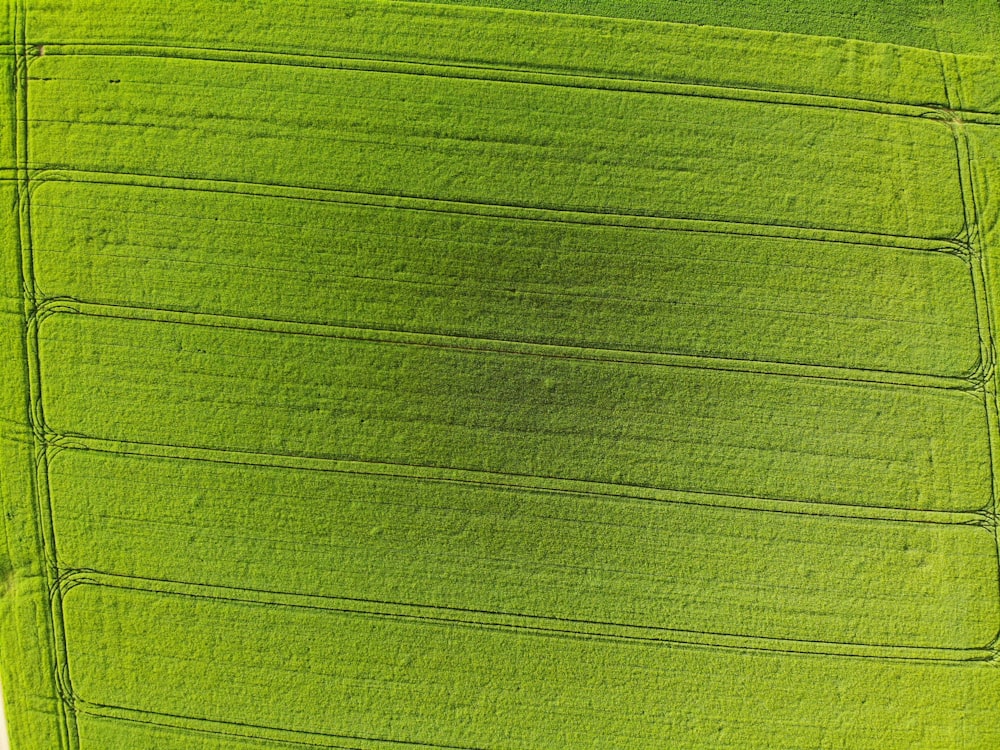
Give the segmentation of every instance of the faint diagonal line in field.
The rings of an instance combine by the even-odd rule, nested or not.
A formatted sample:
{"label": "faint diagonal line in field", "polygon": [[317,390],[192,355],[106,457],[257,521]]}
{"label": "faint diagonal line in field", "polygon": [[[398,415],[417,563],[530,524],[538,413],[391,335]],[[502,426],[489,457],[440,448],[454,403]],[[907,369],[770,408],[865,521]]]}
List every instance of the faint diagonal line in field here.
{"label": "faint diagonal line in field", "polygon": [[[477,64],[343,55],[326,55],[264,52],[247,50],[174,46],[125,45],[86,43],[60,44],[44,43],[46,55],[179,58],[250,65],[280,65],[294,67],[367,71],[551,86],[748,101],[785,105],[863,112],[904,117],[925,117],[944,110],[938,105],[904,104],[887,100],[810,93],[772,88],[718,85],[677,80],[574,73],[522,66],[505,67]],[[1000,114],[974,110],[951,110],[966,119],[988,124],[1000,124]]]}
{"label": "faint diagonal line in field", "polygon": [[825,242],[943,252],[964,256],[969,250],[964,240],[922,237],[888,233],[858,232],[807,225],[731,221],[699,216],[681,216],[651,213],[625,213],[594,209],[447,199],[415,195],[371,192],[275,183],[258,183],[180,175],[159,175],[131,172],[95,172],[50,166],[31,173],[32,189],[48,181],[74,182],[78,180],[97,184],[160,187],[182,191],[230,193],[252,196],[293,199],[454,214],[590,225],[605,225],[654,230],[678,230],[724,235],[729,234],[796,239],[813,239]]}
{"label": "faint diagonal line in field", "polygon": [[83,569],[63,569],[57,586],[63,594],[78,586],[94,586],[187,598],[291,608],[351,615],[419,621],[482,628],[539,632],[562,636],[657,643],[668,645],[704,646],[867,659],[950,661],[983,661],[991,658],[988,647],[951,648],[748,635],[528,614],[503,611],[362,598],[298,594],[294,592],[225,586],[159,578],[115,574]]}
{"label": "faint diagonal line in field", "polygon": [[[171,264],[217,267],[242,272],[303,274],[301,266],[221,261],[178,257],[169,259]],[[850,315],[843,313],[778,308],[764,304],[754,305],[743,303],[741,310],[775,312],[795,317],[870,321],[893,323],[913,323],[910,319],[902,318]],[[553,289],[520,288],[516,289],[520,295],[591,300],[601,302],[606,301],[658,303],[663,302],[663,298],[601,294]],[[460,280],[450,281],[398,278],[388,275],[310,271],[309,274],[322,275],[337,278],[367,280],[406,285],[453,289],[461,288]],[[325,228],[332,234],[363,237],[388,237],[395,240],[406,240],[410,235],[385,235],[361,229],[341,229]],[[186,215],[157,211],[143,211],[132,209],[122,209],[115,214],[174,219],[192,218]],[[217,217],[212,222],[221,224],[231,220],[249,224],[298,228],[298,224],[267,221],[264,217],[254,222]],[[827,270],[827,267],[806,263],[769,264],[770,267],[793,271],[801,269]],[[35,199],[32,205],[37,208],[56,209],[69,212],[87,212],[76,206],[42,202]],[[714,309],[719,305],[678,299],[669,301],[672,306]],[[687,254],[671,252],[670,257],[715,264],[719,261],[701,257],[697,253]],[[113,306],[127,304],[113,299],[81,298],[76,301]],[[475,288],[487,291],[506,291],[507,287],[478,281]],[[759,262],[727,258],[724,265],[743,265],[758,268]],[[921,325],[960,330],[955,324],[929,320]],[[692,233],[687,229],[665,227],[659,230],[629,227],[615,227],[654,231]],[[122,253],[100,252],[100,256],[127,260],[134,257]],[[945,256],[967,259],[962,255],[949,249],[931,250]],[[762,236],[719,230],[717,234],[730,237]],[[664,256],[637,252],[628,257],[643,257],[664,261]],[[60,254],[68,252],[65,248],[45,248],[46,254]],[[130,242],[129,246],[154,249],[160,245]],[[39,287],[38,292],[41,297],[51,299],[71,299],[54,295],[47,295]],[[449,242],[448,240],[435,238],[426,240],[429,244]],[[600,256],[604,254],[599,246],[587,252]],[[803,239],[797,241],[823,243],[830,241],[817,239]],[[298,322],[339,324],[334,321],[311,321],[303,320]],[[401,207],[387,210],[407,211],[412,209]],[[425,333],[441,333],[447,335],[442,331],[425,331]],[[332,202],[337,205],[359,205]],[[482,218],[482,214],[475,214],[476,218]],[[911,250],[911,248],[897,248],[901,250]],[[620,345],[613,349],[624,349]],[[538,341],[544,344],[551,342]]]}
{"label": "faint diagonal line in field", "polygon": [[[397,748],[421,748],[432,750],[492,750],[488,748],[431,743],[416,741],[333,734],[303,730],[293,730],[270,726],[133,709],[126,707],[90,703],[75,696],[70,696],[63,699],[67,707],[75,713],[154,727],[180,729],[203,737],[260,740],[292,747],[324,748],[330,750],[383,750],[388,747]],[[342,742],[352,742],[348,746]]]}
{"label": "faint diagonal line in field", "polygon": [[529,341],[347,325],[297,322],[285,319],[220,315],[209,313],[194,313],[184,310],[89,302],[67,298],[53,298],[42,301],[36,316],[36,324],[53,314],[76,314],[94,317],[171,323],[175,322],[198,327],[274,333],[290,333],[321,338],[352,340],[472,352],[495,352],[534,357],[669,367],[707,371],[734,371],[777,376],[850,383],[869,383],[899,387],[956,390],[980,394],[984,385],[976,372],[960,377],[928,375],[921,373],[816,365],[803,362],[733,358],[701,354],[691,354],[544,343]]}
{"label": "faint diagonal line in field", "polygon": [[799,516],[828,517],[832,516],[862,520],[942,525],[988,526],[990,517],[982,511],[922,510],[905,507],[857,505],[839,502],[823,502],[799,499],[742,495],[732,493],[629,484],[563,477],[538,473],[522,474],[432,465],[306,453],[273,453],[179,444],[113,440],[77,434],[49,432],[42,438],[50,444],[53,458],[62,450],[93,450],[114,455],[168,458],[203,461],[228,465],[300,469],[306,471],[369,475],[473,486],[504,488],[527,492],[538,492],[587,497],[604,497],[637,502],[662,502],[674,505],[721,508]]}

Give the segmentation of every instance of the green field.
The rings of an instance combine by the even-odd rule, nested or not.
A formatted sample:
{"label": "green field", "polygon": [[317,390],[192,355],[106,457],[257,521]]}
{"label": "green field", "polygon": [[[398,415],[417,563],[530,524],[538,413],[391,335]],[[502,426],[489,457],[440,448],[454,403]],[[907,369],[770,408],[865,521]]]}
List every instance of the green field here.
{"label": "green field", "polygon": [[0,493],[0,669],[13,750],[281,750],[285,748],[492,750],[994,749],[1000,747],[1000,590],[996,470],[1000,467],[997,356],[1000,250],[1000,4],[985,0],[802,1],[613,0],[232,0],[12,0],[4,5],[0,182]]}

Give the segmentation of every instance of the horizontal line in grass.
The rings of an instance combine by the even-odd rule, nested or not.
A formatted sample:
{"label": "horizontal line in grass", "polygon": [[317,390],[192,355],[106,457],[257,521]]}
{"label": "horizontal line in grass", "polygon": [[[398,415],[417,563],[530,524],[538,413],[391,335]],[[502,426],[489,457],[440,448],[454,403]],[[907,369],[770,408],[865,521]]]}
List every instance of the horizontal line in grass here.
{"label": "horizontal line in grass", "polygon": [[46,43],[35,47],[29,62],[38,59],[37,49],[44,46],[44,56],[105,56],[175,58],[231,63],[356,70],[486,80],[525,84],[586,88],[749,101],[773,104],[846,110],[893,116],[927,118],[947,121],[956,119],[983,124],[1000,124],[1000,115],[976,110],[949,109],[937,104],[917,105],[884,100],[810,93],[800,91],[688,82],[678,80],[634,78],[620,76],[559,72],[530,67],[423,61],[408,59],[383,59],[375,57],[289,53],[231,49],[149,45],[128,45],[89,43],[55,44]]}
{"label": "horizontal line in grass", "polygon": [[110,440],[83,435],[49,432],[39,436],[47,448],[48,464],[56,463],[62,450],[89,450],[116,455],[198,461],[231,465],[364,475],[502,488],[528,492],[551,493],[641,502],[667,503],[675,505],[729,509],[798,516],[846,518],[876,522],[972,526],[988,528],[995,522],[991,508],[974,511],[931,510],[750,496],[716,492],[652,487],[563,478],[533,474],[515,474],[434,466],[339,458],[334,456],[264,453],[186,445],[172,445]]}
{"label": "horizontal line in grass", "polygon": [[75,714],[143,726],[185,731],[201,737],[221,737],[227,740],[251,740],[278,743],[283,747],[321,748],[325,750],[386,750],[390,748],[414,748],[426,750],[490,750],[483,748],[394,739],[387,739],[284,729],[276,727],[133,709],[125,707],[91,703],[81,699],[64,688],[63,701]]}
{"label": "horizontal line in grass", "polygon": [[859,232],[811,226],[730,221],[698,217],[635,214],[567,209],[558,207],[471,202],[412,195],[376,193],[290,185],[137,173],[96,172],[59,167],[30,171],[28,181],[31,192],[47,182],[76,182],[210,192],[348,204],[534,221],[616,226],[641,229],[768,237],[947,253],[965,257],[970,253],[969,245],[963,239],[923,237],[885,233]]}
{"label": "horizontal line in grass", "polygon": [[779,638],[599,622],[404,602],[298,594],[290,592],[231,587],[76,569],[62,569],[56,587],[63,598],[76,587],[87,586],[241,604],[326,611],[343,615],[435,623],[447,626],[496,629],[522,632],[542,636],[625,641],[650,646],[687,646],[867,659],[945,662],[992,662],[995,658],[994,650],[988,646],[968,649]]}
{"label": "horizontal line in grass", "polygon": [[[64,297],[102,303],[316,323],[505,339],[538,343],[867,369],[971,379],[985,369],[974,314],[973,256],[940,243],[917,249],[816,238],[765,236],[763,231],[730,232],[726,225],[660,221],[642,227],[545,219],[540,211],[460,210],[429,210],[413,200],[378,202],[281,195],[277,196],[176,187],[58,179],[33,183],[31,207],[34,294],[38,299]],[[496,253],[515,262],[505,272],[492,261],[457,276],[451,266]],[[918,303],[918,290],[938,288],[953,300],[953,310]],[[800,266],[822,290],[821,296],[795,294]],[[737,268],[764,268],[764,283],[746,285]],[[624,310],[635,325],[616,331],[607,311]],[[262,273],[274,281],[261,296],[247,284]],[[712,322],[704,338],[690,327],[702,311]],[[218,289],[210,301],[196,293],[191,281]],[[886,293],[883,284],[906,277],[901,289]],[[923,342],[915,349],[901,341],[907,331]],[[569,268],[579,269],[581,284],[569,283]],[[272,225],[268,210],[286,218]],[[193,253],[176,254],[177,242]],[[551,248],[558,248],[559,262],[553,264]],[[819,346],[817,333],[833,346]],[[351,308],[352,297],[365,309]]]}
{"label": "horizontal line in grass", "polygon": [[670,353],[543,343],[503,339],[358,326],[298,322],[288,320],[188,312],[184,310],[120,305],[58,297],[38,299],[35,311],[36,324],[54,314],[71,314],[95,317],[182,324],[203,327],[298,335],[467,351],[495,352],[526,356],[706,370],[716,370],[840,382],[868,383],[901,387],[968,391],[979,396],[984,392],[985,384],[979,372],[959,377],[763,360],[754,360],[697,354]]}

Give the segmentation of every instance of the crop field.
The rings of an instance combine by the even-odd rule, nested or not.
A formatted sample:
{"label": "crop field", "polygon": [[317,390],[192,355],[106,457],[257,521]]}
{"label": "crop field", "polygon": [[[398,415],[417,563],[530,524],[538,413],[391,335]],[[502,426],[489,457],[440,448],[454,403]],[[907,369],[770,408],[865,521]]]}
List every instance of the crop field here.
{"label": "crop field", "polygon": [[286,2],[8,0],[3,17],[0,188],[0,503],[0,670],[13,750],[420,750],[994,749],[1000,747],[1000,585],[996,476],[1000,455],[996,340],[1000,291],[1000,3],[984,0],[751,2],[694,0],[290,0]]}

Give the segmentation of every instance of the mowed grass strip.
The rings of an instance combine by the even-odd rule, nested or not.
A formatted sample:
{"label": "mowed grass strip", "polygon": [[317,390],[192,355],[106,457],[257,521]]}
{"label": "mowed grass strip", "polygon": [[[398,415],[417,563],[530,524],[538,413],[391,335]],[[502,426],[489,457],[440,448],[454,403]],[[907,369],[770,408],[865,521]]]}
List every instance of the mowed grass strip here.
{"label": "mowed grass strip", "polygon": [[[398,602],[465,610],[489,623],[492,615],[513,614],[567,621],[545,625],[572,631],[583,623],[678,629],[691,632],[844,643],[967,649],[984,647],[996,634],[998,614],[996,541],[988,530],[966,525],[879,521],[729,509],[451,481],[69,450],[58,452],[49,464],[49,489],[61,565],[128,576],[318,596]],[[685,634],[652,631],[648,638],[685,638]]]}
{"label": "mowed grass strip", "polygon": [[[227,722],[226,728],[259,735],[254,726],[467,748],[626,748],[658,750],[666,746],[712,748],[772,747],[776,731],[793,746],[822,747],[835,725],[837,740],[850,747],[989,747],[1000,740],[995,721],[995,670],[981,665],[934,664],[872,658],[838,658],[616,642],[292,607],[281,607],[83,584],[69,589],[63,602],[74,694],[98,711],[117,706],[174,717],[187,716]],[[85,718],[93,738],[136,738],[125,726],[99,731]],[[147,747],[176,747],[168,742]],[[215,747],[230,748],[221,738]]]}
{"label": "mowed grass strip", "polygon": [[139,442],[457,468],[784,499],[923,509],[965,510],[982,508],[991,500],[986,410],[981,395],[947,390],[824,381],[785,376],[567,359],[233,328],[57,313],[45,317],[38,331],[43,407],[48,427],[56,432]]}
{"label": "mowed grass strip", "polygon": [[951,253],[734,234],[648,229],[469,215],[446,203],[438,211],[357,205],[301,198],[245,195],[199,190],[53,181],[37,184],[31,200],[32,253],[38,292],[44,296],[126,305],[562,345],[820,365],[958,377],[969,376],[979,364],[980,346],[971,271],[965,261]]}
{"label": "mowed grass strip", "polygon": [[42,57],[33,62],[28,107],[32,168],[63,167],[97,171],[282,184],[499,204],[659,216],[676,216],[950,239],[963,233],[964,216],[953,135],[946,124],[934,120],[790,105],[402,74],[209,61],[80,55]]}

